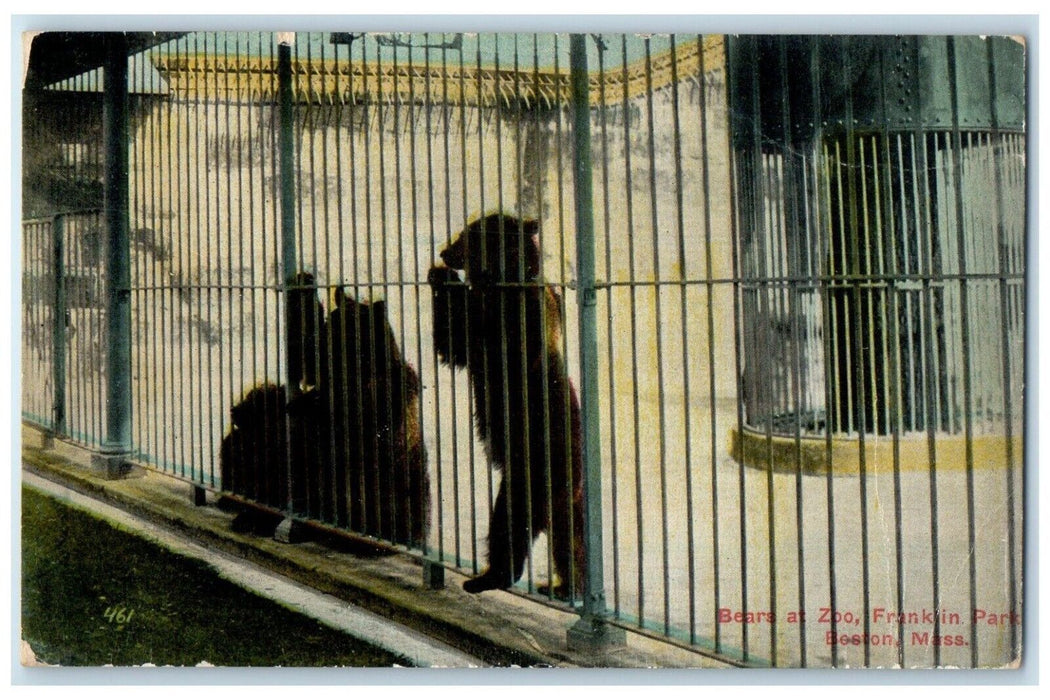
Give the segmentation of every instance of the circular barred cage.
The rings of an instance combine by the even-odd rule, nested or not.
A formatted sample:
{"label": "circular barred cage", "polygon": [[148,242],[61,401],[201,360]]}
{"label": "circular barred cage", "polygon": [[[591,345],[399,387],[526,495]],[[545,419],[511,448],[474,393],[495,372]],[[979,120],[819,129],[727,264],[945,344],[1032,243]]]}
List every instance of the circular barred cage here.
{"label": "circular barred cage", "polygon": [[1025,229],[1025,46],[1010,37],[765,37],[728,37],[727,52],[733,162],[742,417],[741,433],[759,440],[777,437],[857,440],[866,436],[967,437],[1020,435],[1023,370],[1023,292]]}

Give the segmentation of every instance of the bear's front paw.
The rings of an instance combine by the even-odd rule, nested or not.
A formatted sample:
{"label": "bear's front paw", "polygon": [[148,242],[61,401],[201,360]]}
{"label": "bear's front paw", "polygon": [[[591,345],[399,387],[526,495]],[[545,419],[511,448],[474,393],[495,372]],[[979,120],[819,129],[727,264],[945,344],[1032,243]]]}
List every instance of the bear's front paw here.
{"label": "bear's front paw", "polygon": [[466,592],[471,593],[478,593],[490,590],[502,590],[510,587],[513,583],[509,575],[502,575],[495,573],[490,569],[482,574],[464,582],[463,587]]}
{"label": "bear's front paw", "polygon": [[487,270],[480,270],[473,273],[470,278],[471,287],[486,288],[497,286],[500,282],[499,276],[495,273]]}
{"label": "bear's front paw", "polygon": [[301,383],[300,388],[300,392],[297,396],[293,396],[286,406],[287,413],[292,416],[300,417],[314,415],[320,406],[321,400],[321,392],[318,387]]}
{"label": "bear's front paw", "polygon": [[552,598],[558,600],[567,601],[574,597],[567,586],[563,584],[553,585],[549,583],[537,587],[537,593],[542,596]]}
{"label": "bear's front paw", "polygon": [[429,285],[434,286],[441,286],[451,282],[460,282],[458,274],[450,268],[443,266],[437,265],[430,268],[427,279]]}

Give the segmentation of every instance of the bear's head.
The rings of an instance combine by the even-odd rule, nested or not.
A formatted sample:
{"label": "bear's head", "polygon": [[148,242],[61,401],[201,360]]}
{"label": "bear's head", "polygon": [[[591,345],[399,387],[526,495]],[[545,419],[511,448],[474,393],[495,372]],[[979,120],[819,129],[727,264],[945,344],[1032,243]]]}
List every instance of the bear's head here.
{"label": "bear's head", "polygon": [[333,322],[332,330],[340,334],[333,342],[338,344],[336,350],[358,354],[362,373],[368,375],[383,373],[400,364],[402,360],[394,332],[388,318],[386,301],[382,299],[371,302],[360,302],[348,293],[336,295],[333,311]]}
{"label": "bear's head", "polygon": [[254,429],[263,431],[277,429],[277,420],[283,412],[285,407],[285,399],[283,387],[268,383],[259,386],[253,387],[238,403],[231,407],[231,415],[233,426],[244,430]]}
{"label": "bear's head", "polygon": [[539,275],[541,262],[540,253],[536,236],[539,230],[539,222],[529,219],[521,219],[500,213],[495,213],[474,220],[439,253],[443,261],[449,268],[466,272],[468,282],[475,284],[485,281],[496,282],[521,282],[533,280]]}

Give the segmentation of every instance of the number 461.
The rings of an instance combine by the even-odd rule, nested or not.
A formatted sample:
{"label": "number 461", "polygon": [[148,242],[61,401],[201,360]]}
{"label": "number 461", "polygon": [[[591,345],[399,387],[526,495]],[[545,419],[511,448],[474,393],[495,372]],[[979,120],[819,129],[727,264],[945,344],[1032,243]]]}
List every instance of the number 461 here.
{"label": "number 461", "polygon": [[106,608],[104,615],[107,621],[112,623],[123,624],[130,622],[134,613],[134,610],[129,610],[124,606],[111,606]]}

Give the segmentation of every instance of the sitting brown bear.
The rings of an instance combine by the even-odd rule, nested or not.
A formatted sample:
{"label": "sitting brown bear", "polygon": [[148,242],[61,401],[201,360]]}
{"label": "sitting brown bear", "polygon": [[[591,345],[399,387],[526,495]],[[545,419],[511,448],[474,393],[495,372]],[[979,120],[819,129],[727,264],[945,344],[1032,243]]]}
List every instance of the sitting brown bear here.
{"label": "sitting brown bear", "polygon": [[471,593],[511,587],[521,576],[535,536],[546,531],[553,556],[554,570],[560,582],[553,592],[566,599],[581,594],[584,569],[581,431],[579,403],[561,352],[563,314],[560,296],[540,281],[540,252],[536,238],[538,223],[496,213],[471,222],[440,254],[444,264],[432,266],[427,277],[432,290],[435,348],[441,361],[454,368],[465,367],[470,374],[477,434],[486,446],[493,467],[503,474],[491,515],[488,540],[489,568],[463,585]]}
{"label": "sitting brown bear", "polygon": [[243,496],[275,509],[282,509],[288,506],[286,463],[286,395],[284,386],[264,384],[253,388],[231,409],[231,426],[220,447],[221,487],[223,491]]}
{"label": "sitting brown bear", "polygon": [[[231,410],[232,424],[220,447],[222,490],[273,509],[328,523],[409,547],[423,547],[429,523],[429,477],[419,418],[420,378],[399,349],[383,299],[365,304],[344,293],[336,293],[331,313],[326,315],[312,274],[298,273],[288,291],[287,358],[292,388],[269,383],[252,388]],[[273,530],[278,520],[259,518],[249,509],[243,520],[252,531]]]}
{"label": "sitting brown bear", "polygon": [[422,547],[429,522],[429,483],[426,454],[419,423],[420,380],[414,368],[403,358],[388,317],[386,301],[360,302],[344,293],[336,295],[327,323],[330,364],[322,368],[322,386],[328,399],[336,469],[335,478],[339,495],[338,518],[341,525],[349,524],[352,530],[413,547]]}

